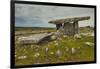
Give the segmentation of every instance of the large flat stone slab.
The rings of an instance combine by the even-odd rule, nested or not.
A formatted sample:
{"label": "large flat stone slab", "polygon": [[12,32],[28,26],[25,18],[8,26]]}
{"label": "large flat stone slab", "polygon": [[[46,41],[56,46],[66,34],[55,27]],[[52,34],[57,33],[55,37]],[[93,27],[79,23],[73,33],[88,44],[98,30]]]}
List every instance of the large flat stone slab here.
{"label": "large flat stone slab", "polygon": [[40,34],[36,34],[28,36],[22,36],[18,38],[18,41],[23,44],[38,43],[42,41],[42,40],[51,36],[53,34],[51,33],[42,33]]}

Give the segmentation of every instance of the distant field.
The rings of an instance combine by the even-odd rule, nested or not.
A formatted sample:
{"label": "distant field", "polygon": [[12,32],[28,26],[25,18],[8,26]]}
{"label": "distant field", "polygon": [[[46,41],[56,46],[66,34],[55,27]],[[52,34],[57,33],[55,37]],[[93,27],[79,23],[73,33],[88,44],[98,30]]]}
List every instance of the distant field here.
{"label": "distant field", "polygon": [[44,27],[46,28],[38,27],[15,27],[15,32],[16,30],[15,35],[27,35],[40,33],[44,33],[47,32],[45,33],[55,32],[57,30],[54,28],[48,28]]}
{"label": "distant field", "polygon": [[[63,37],[60,37],[56,40],[48,42],[45,42],[41,44],[35,44],[23,45],[19,43],[16,43],[19,41],[15,40],[15,64],[18,65],[27,65],[40,64],[55,63],[63,63],[67,62],[65,63],[73,62],[88,61],[93,61],[94,59],[94,46],[89,46],[85,44],[85,42],[89,42],[94,43],[94,37],[92,36],[81,36],[81,38],[77,39],[79,38],[75,38],[71,36],[70,37],[66,37],[62,36]],[[47,33],[54,32],[57,30],[54,28],[34,28],[30,27],[26,28],[16,27],[15,30],[15,36],[16,34],[15,38],[19,36],[25,36],[34,34],[43,33]],[[80,28],[80,33],[89,33],[93,32],[93,29],[87,28]],[[20,57],[25,56],[22,58]],[[73,49],[75,50],[72,50]]]}

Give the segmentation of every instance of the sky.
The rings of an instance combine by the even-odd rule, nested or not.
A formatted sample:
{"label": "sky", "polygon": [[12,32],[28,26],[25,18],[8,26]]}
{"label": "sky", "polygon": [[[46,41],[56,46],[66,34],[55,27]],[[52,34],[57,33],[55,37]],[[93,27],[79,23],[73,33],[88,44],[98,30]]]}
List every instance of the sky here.
{"label": "sky", "polygon": [[90,16],[90,20],[83,21],[79,21],[79,25],[80,27],[89,26],[94,26],[94,8],[89,8],[77,7],[57,6],[41,5],[24,4],[15,4],[15,26],[20,27],[55,27],[55,25],[53,24],[48,23],[48,21],[58,19],[68,18],[71,17],[69,18],[73,17],[86,16]]}

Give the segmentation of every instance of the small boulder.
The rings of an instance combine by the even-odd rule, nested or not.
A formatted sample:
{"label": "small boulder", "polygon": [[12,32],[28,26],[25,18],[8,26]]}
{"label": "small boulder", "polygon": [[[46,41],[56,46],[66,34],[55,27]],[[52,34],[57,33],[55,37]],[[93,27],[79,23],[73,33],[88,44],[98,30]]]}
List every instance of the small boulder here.
{"label": "small boulder", "polygon": [[47,53],[49,49],[50,48],[45,48],[45,52]]}
{"label": "small boulder", "polygon": [[82,49],[80,48],[82,47],[77,47],[78,50]]}
{"label": "small boulder", "polygon": [[38,65],[39,64],[39,65],[43,63],[35,63],[33,64],[36,65],[34,64]]}
{"label": "small boulder", "polygon": [[28,57],[24,55],[25,56],[19,56],[18,59],[26,59]]}
{"label": "small boulder", "polygon": [[57,41],[54,41],[54,43],[57,43]]}
{"label": "small boulder", "polygon": [[62,41],[62,38],[59,38],[57,39]]}
{"label": "small boulder", "polygon": [[52,35],[51,38],[51,40],[56,40],[58,38],[54,35]]}
{"label": "small boulder", "polygon": [[56,51],[56,56],[59,57],[61,56],[61,51],[59,50]]}
{"label": "small boulder", "polygon": [[35,53],[34,57],[39,57],[40,55],[40,53]]}
{"label": "small boulder", "polygon": [[73,55],[76,51],[76,49],[75,48],[71,48],[71,52]]}
{"label": "small boulder", "polygon": [[58,43],[55,43],[55,45],[58,45]]}
{"label": "small boulder", "polygon": [[84,43],[88,46],[94,46],[94,43],[90,42],[86,42]]}
{"label": "small boulder", "polygon": [[79,39],[83,38],[78,34],[75,34],[74,37],[78,39]]}
{"label": "small boulder", "polygon": [[69,50],[69,48],[66,47],[65,50],[67,53]]}
{"label": "small boulder", "polygon": [[14,56],[17,57],[17,55]]}
{"label": "small boulder", "polygon": [[68,37],[66,36],[68,35],[63,35],[64,38]]}
{"label": "small boulder", "polygon": [[91,33],[90,36],[94,36],[94,33]]}
{"label": "small boulder", "polygon": [[55,43],[53,44],[58,45],[58,42],[56,41],[53,42]]}
{"label": "small boulder", "polygon": [[50,52],[51,55],[55,54],[53,53],[55,52]]}
{"label": "small boulder", "polygon": [[31,45],[31,49],[35,48],[33,47],[35,46]]}

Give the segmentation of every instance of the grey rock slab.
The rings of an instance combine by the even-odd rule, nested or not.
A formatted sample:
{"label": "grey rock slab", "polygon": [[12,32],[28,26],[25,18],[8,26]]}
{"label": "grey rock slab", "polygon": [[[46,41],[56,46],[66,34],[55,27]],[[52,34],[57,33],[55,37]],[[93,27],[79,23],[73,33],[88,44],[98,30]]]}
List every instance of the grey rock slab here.
{"label": "grey rock slab", "polygon": [[52,35],[51,33],[47,34],[49,33],[43,33],[39,34],[36,34],[29,36],[24,37],[26,36],[21,37],[23,36],[19,37],[18,41],[23,44],[35,43],[39,43],[41,41],[45,38]]}

